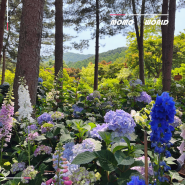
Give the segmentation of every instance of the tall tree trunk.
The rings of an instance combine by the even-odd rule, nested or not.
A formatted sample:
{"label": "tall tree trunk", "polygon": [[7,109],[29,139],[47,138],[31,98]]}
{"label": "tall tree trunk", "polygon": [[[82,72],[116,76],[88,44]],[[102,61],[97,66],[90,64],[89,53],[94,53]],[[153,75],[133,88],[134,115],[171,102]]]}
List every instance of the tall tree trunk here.
{"label": "tall tree trunk", "polygon": [[36,104],[37,87],[38,83],[39,68],[40,56],[41,41],[42,31],[43,12],[44,8],[44,0],[23,0],[23,4],[21,21],[20,30],[19,43],[17,60],[15,76],[14,83],[15,107],[15,111],[19,110],[18,109],[18,85],[19,77],[25,77],[28,87],[30,94],[32,106]]}
{"label": "tall tree trunk", "polygon": [[176,4],[176,0],[170,0],[169,7],[169,21],[167,33],[167,39],[166,50],[164,63],[163,80],[163,91],[170,91],[171,85],[171,71],[172,67],[173,49],[174,36],[175,24],[175,18]]}
{"label": "tall tree trunk", "polygon": [[[166,57],[167,43],[167,39],[168,25],[161,25],[162,37],[162,74],[163,78],[162,81],[164,85],[164,73],[165,65]],[[162,9],[162,14],[167,14],[168,10],[168,0],[163,0]],[[161,21],[167,20],[167,15],[163,15],[165,16],[161,16]]]}
{"label": "tall tree trunk", "polygon": [[[143,45],[143,41],[144,25],[144,16],[141,16],[140,35],[139,32],[138,25],[136,15],[134,15],[134,22],[136,34],[137,41],[139,53],[139,77],[143,84],[145,84],[144,75],[144,58]],[[132,0],[133,12],[133,14],[137,14],[136,12],[135,1],[136,0]],[[145,0],[142,0],[142,7],[141,14],[144,14],[145,6]]]}
{"label": "tall tree trunk", "polygon": [[56,12],[55,17],[55,76],[57,76],[57,75],[60,69],[63,73],[63,0],[55,0],[55,8]]}
{"label": "tall tree trunk", "polygon": [[0,17],[0,63],[1,61],[2,56],[1,53],[3,46],[3,42],[4,28],[5,14],[6,8],[6,4],[7,0],[2,0],[1,2]]}
{"label": "tall tree trunk", "polygon": [[98,69],[99,53],[99,0],[96,0],[96,37],[95,52],[95,64],[94,79],[94,90],[97,90],[98,88]]}
{"label": "tall tree trunk", "polygon": [[[139,72],[140,76],[140,80],[144,83],[142,84],[145,84],[144,73],[144,52],[143,43],[144,27],[144,16],[141,16],[141,20],[140,31],[140,37],[139,41],[140,39],[139,48],[139,68],[140,74]],[[141,14],[144,14],[145,8],[145,0],[142,0],[142,7]]]}
{"label": "tall tree trunk", "polygon": [[5,48],[3,48],[3,60],[2,73],[2,79],[1,84],[3,85],[5,78],[5,71],[6,65],[5,67],[6,62],[5,64],[6,60],[6,59],[5,55],[6,57],[5,52]]}

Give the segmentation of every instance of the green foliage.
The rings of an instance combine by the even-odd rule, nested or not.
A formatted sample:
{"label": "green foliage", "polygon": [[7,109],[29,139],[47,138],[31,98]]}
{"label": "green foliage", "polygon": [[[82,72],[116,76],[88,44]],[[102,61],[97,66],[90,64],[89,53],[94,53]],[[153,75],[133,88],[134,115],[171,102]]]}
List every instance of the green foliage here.
{"label": "green foliage", "polygon": [[[6,70],[5,73],[5,82],[8,82],[10,85],[13,84],[14,81],[15,73],[9,70]],[[0,73],[0,82],[2,79],[2,73]]]}
{"label": "green foliage", "polygon": [[[124,61],[125,56],[125,52],[127,48],[125,47],[120,47],[122,48],[118,48],[114,50],[112,50],[105,52],[99,54],[99,62],[103,61],[104,59],[106,62],[110,62],[110,60],[113,64],[119,57],[119,62],[122,61],[120,62]],[[87,59],[81,61],[75,62],[77,63],[70,62],[66,64],[70,67],[78,68],[82,69],[82,67],[87,67],[90,62],[91,64],[91,61],[94,65],[95,61],[95,56],[92,56]]]}

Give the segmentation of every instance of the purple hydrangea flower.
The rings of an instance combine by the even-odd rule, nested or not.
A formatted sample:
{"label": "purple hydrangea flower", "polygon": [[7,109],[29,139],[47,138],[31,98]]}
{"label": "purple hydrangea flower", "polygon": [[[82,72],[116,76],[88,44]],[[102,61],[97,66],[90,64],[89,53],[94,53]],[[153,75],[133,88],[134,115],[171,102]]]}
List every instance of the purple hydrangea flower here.
{"label": "purple hydrangea flower", "polygon": [[37,118],[39,124],[40,126],[43,122],[47,122],[46,123],[50,121],[53,121],[50,114],[46,113],[43,113],[42,115]]}
{"label": "purple hydrangea flower", "polygon": [[144,91],[142,92],[141,92],[140,96],[137,97],[136,96],[135,101],[147,103],[149,104],[152,100],[151,96],[149,95]]}
{"label": "purple hydrangea flower", "polygon": [[34,124],[33,124],[29,126],[25,129],[25,132],[29,134],[29,132],[30,134],[32,130],[35,130],[39,128]]}
{"label": "purple hydrangea flower", "polygon": [[135,80],[132,80],[129,82],[130,86],[134,86],[141,85],[143,84],[141,80],[139,79]]}
{"label": "purple hydrangea flower", "polygon": [[39,146],[39,148],[38,146],[34,152],[34,156],[36,157],[36,156],[41,154],[43,152],[45,154],[51,154],[52,150],[52,148],[48,146],[42,145]]}
{"label": "purple hydrangea flower", "polygon": [[107,124],[103,123],[105,124],[99,125],[98,123],[96,127],[91,130],[93,131],[90,131],[90,133],[91,137],[96,138],[96,137],[102,140],[101,136],[97,133],[99,132],[103,132],[107,130],[108,126],[108,124]]}
{"label": "purple hydrangea flower", "polygon": [[94,100],[93,93],[91,93],[88,97],[87,95],[87,100],[90,101]]}
{"label": "purple hydrangea flower", "polygon": [[112,111],[109,111],[104,117],[105,122],[108,123],[108,130],[110,130],[115,131],[111,134],[112,136],[112,138],[125,136],[126,137],[130,138],[129,134],[133,133],[135,131],[134,128],[136,125],[136,124],[130,114],[122,110],[116,110],[116,112]]}
{"label": "purple hydrangea flower", "polygon": [[174,122],[169,125],[173,126],[175,128],[179,126],[181,123],[182,125],[182,122],[180,118],[176,116],[174,116]]}
{"label": "purple hydrangea flower", "polygon": [[[92,139],[86,139],[80,144],[76,144],[75,146],[73,142],[69,143],[68,143],[63,146],[66,149],[63,152],[63,153],[62,157],[67,159],[69,163],[68,164],[64,164],[60,166],[68,166],[68,172],[63,175],[66,176],[72,175],[72,174],[75,170],[79,168],[79,165],[73,164],[71,164],[74,159],[77,155],[86,151],[93,152],[95,148],[95,144],[90,140]],[[55,155],[54,157],[56,158]],[[56,168],[55,166],[54,168]]]}
{"label": "purple hydrangea flower", "polygon": [[78,118],[80,116],[76,114],[78,113],[76,112],[82,112],[83,110],[83,108],[82,107],[78,107],[75,103],[72,107],[74,109],[73,113],[74,117]]}
{"label": "purple hydrangea flower", "polygon": [[21,163],[15,163],[13,164],[11,169],[9,170],[13,173],[11,174],[14,174],[18,171],[23,171],[25,168],[25,163],[23,162],[19,162]]}

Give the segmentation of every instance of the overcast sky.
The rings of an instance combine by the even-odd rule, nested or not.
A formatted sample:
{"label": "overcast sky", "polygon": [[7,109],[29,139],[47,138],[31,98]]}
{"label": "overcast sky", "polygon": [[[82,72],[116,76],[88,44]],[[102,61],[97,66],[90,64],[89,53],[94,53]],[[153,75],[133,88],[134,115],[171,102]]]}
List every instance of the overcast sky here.
{"label": "overcast sky", "polygon": [[[106,36],[105,39],[100,39],[100,44],[99,51],[100,53],[105,52],[109,50],[115,49],[119,47],[123,47],[126,46],[126,36],[122,36],[120,33],[119,35],[113,36],[112,37]],[[184,32],[185,26],[184,22],[185,14],[185,9],[181,9],[180,11],[178,10],[176,11],[175,28],[175,35],[179,34],[179,32]],[[85,31],[78,34],[78,38],[71,40],[74,41],[78,42],[82,39],[90,39],[91,37],[91,32],[89,31]],[[83,50],[83,54],[94,54],[95,52],[95,40],[90,40],[89,43],[89,48]],[[76,32],[71,29],[67,28],[64,28],[64,32],[66,33],[70,33],[72,35],[77,35]],[[80,53],[80,51],[73,49],[71,50],[69,50],[69,52]],[[64,44],[70,43],[70,42],[71,41],[67,42]],[[101,45],[105,45],[104,47]]]}
{"label": "overcast sky", "polygon": [[[123,34],[117,34],[119,35],[108,37],[110,36],[105,36],[105,38],[104,39],[100,39],[99,44],[99,51],[100,53],[115,49],[119,47],[125,47],[126,45],[126,36],[121,35]],[[79,36],[71,41],[65,42],[64,45],[66,45],[70,46],[70,43],[75,41],[79,43],[80,41],[81,40],[86,39],[90,39],[91,37],[91,30],[87,30],[82,32],[78,34],[71,28],[68,28],[64,27],[64,32],[65,34],[69,34],[75,36]],[[184,22],[185,14],[185,9],[181,9],[176,11],[175,26],[175,35],[178,35],[180,31],[181,32],[185,32],[185,26]],[[68,52],[78,53],[87,54],[95,54],[95,39],[89,41],[89,47],[88,49],[84,49],[81,53],[79,50],[71,49],[73,50],[68,50]],[[48,54],[52,52],[48,52],[44,51],[43,46],[41,50],[42,52],[40,53]],[[50,48],[53,53],[54,50],[54,46],[50,47]],[[133,25],[130,27],[133,27],[134,31],[136,30],[134,29]],[[114,26],[116,26],[115,24]],[[178,0],[177,1],[178,3]]]}

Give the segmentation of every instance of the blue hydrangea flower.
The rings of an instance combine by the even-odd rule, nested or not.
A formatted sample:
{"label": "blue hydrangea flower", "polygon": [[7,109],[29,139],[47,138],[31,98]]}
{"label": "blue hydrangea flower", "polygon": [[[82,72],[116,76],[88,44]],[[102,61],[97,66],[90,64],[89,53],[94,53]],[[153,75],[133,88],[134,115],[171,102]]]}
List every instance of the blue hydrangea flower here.
{"label": "blue hydrangea flower", "polygon": [[91,95],[88,95],[86,99],[89,101],[90,101],[94,100],[93,93],[89,94]]}
{"label": "blue hydrangea flower", "polygon": [[50,114],[46,113],[43,113],[42,115],[37,118],[37,120],[40,126],[43,122],[47,122],[46,123],[50,121],[52,122],[53,121]]}
{"label": "blue hydrangea flower", "polygon": [[77,117],[81,117],[78,115],[78,112],[82,112],[83,110],[83,108],[82,107],[78,107],[75,103],[72,107],[74,111],[73,112],[74,117],[79,118]]}
{"label": "blue hydrangea flower", "polygon": [[39,128],[34,124],[29,126],[28,126],[26,130],[24,131],[27,133],[31,133],[32,130],[35,130]]}
{"label": "blue hydrangea flower", "polygon": [[68,164],[65,164],[61,166],[65,166],[67,165],[68,167],[68,171],[69,172],[65,173],[65,177],[66,176],[72,175],[72,173],[79,168],[79,165],[73,164],[71,164],[74,159],[77,155],[86,151],[93,152],[95,148],[95,144],[90,140],[92,139],[86,139],[80,144],[76,144],[75,146],[73,142],[69,143],[68,143],[63,146],[65,149],[62,156],[64,158],[68,158],[66,159],[70,162]]}
{"label": "blue hydrangea flower", "polygon": [[139,176],[132,176],[131,179],[131,181],[126,184],[129,185],[146,185],[144,180],[143,179],[139,179]]}
{"label": "blue hydrangea flower", "polygon": [[143,84],[141,80],[139,79],[135,80],[132,80],[129,82],[130,86],[134,86],[141,85]]}
{"label": "blue hydrangea flower", "polygon": [[39,77],[38,80],[39,83],[42,83],[43,81],[43,79]]}
{"label": "blue hydrangea flower", "polygon": [[95,128],[93,128],[90,132],[90,136],[94,138],[98,138],[102,140],[101,136],[97,133],[99,132],[103,132],[107,130],[108,126],[109,125],[104,123],[101,125],[97,124]]}
{"label": "blue hydrangea flower", "polygon": [[114,132],[111,135],[113,140],[116,137],[120,137],[124,136],[130,138],[130,136],[129,135],[135,131],[134,128],[136,126],[136,122],[135,124],[134,120],[130,114],[122,110],[116,110],[116,112],[112,111],[109,111],[104,117],[105,122],[108,123],[108,130],[112,130]]}
{"label": "blue hydrangea flower", "polygon": [[144,91],[139,94],[141,95],[137,97],[136,96],[135,101],[147,103],[149,104],[152,100],[151,96],[149,95]]}

